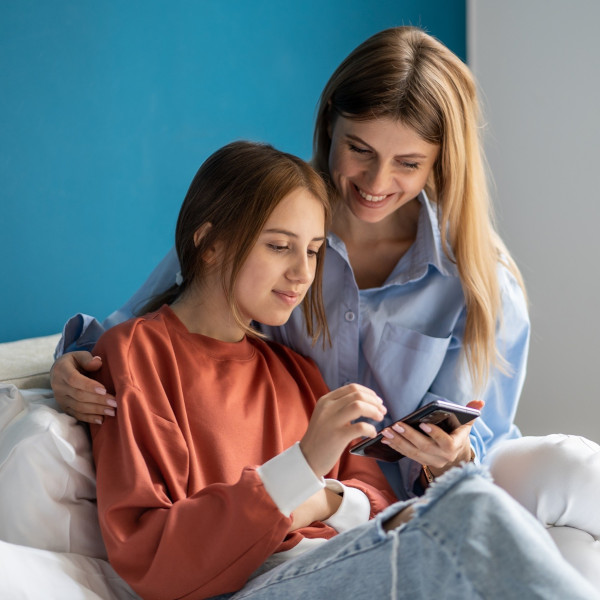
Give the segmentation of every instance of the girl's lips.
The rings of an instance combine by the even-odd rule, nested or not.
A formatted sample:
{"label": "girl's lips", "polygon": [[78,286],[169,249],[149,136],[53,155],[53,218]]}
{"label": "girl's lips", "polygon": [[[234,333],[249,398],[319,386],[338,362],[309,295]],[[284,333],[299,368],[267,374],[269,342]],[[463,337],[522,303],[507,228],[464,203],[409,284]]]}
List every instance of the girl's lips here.
{"label": "girl's lips", "polygon": [[288,305],[292,306],[296,304],[300,295],[300,294],[294,292],[290,292],[279,290],[273,290],[273,293],[282,301]]}

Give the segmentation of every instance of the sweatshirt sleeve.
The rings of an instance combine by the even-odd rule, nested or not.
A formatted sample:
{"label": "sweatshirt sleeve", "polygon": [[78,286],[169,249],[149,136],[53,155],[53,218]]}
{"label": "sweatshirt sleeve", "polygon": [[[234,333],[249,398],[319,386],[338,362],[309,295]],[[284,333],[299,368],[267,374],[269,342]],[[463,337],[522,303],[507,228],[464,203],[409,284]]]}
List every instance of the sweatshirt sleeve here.
{"label": "sweatshirt sleeve", "polygon": [[258,473],[267,491],[283,514],[289,516],[301,504],[311,496],[325,487],[325,482],[322,478],[318,478],[306,461],[298,442],[288,449],[265,463],[258,468]]}
{"label": "sweatshirt sleeve", "polygon": [[258,468],[258,472],[268,492],[284,515],[291,515],[293,510],[315,493],[325,487],[342,496],[342,501],[337,511],[323,522],[341,533],[368,521],[372,513],[370,498],[361,490],[355,487],[346,486],[336,479],[323,479],[316,476],[306,461],[298,443],[286,450]]}
{"label": "sweatshirt sleeve", "polygon": [[370,504],[370,513],[368,517],[370,519],[397,500],[395,495],[386,478],[375,460],[371,458],[354,455],[349,452],[352,442],[342,455],[335,470],[328,476],[337,478],[345,486],[359,490],[365,494]]}
{"label": "sweatshirt sleeve", "polygon": [[286,536],[291,520],[280,512],[265,488],[255,468],[247,467],[241,472],[238,480],[231,484],[219,483],[206,485],[194,494],[187,495],[190,459],[190,452],[179,426],[165,417],[168,400],[157,376],[149,368],[132,386],[129,370],[131,366],[113,345],[107,357],[101,339],[97,349],[103,360],[101,380],[117,397],[119,404],[116,418],[105,419],[102,426],[92,427],[94,457],[97,469],[97,492],[100,523],[110,562],[118,573],[144,598],[206,598],[241,588],[254,570],[281,545]]}

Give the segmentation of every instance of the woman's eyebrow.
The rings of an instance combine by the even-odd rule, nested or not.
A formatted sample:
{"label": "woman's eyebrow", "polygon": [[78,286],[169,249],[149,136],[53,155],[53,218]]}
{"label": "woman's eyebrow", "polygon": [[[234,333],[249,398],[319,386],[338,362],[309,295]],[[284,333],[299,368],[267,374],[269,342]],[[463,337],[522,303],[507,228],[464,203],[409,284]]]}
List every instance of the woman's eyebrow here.
{"label": "woman's eyebrow", "polygon": [[[291,231],[283,229],[275,228],[269,228],[271,229],[266,229],[261,233],[268,233],[272,234],[273,233],[286,235],[295,238],[300,237],[295,233]],[[320,237],[314,237],[311,241],[325,241],[325,235]]]}
{"label": "woman's eyebrow", "polygon": [[364,140],[358,136],[354,134],[347,133],[346,136],[347,139],[354,141],[369,147],[370,148],[371,148],[370,144],[369,144]]}

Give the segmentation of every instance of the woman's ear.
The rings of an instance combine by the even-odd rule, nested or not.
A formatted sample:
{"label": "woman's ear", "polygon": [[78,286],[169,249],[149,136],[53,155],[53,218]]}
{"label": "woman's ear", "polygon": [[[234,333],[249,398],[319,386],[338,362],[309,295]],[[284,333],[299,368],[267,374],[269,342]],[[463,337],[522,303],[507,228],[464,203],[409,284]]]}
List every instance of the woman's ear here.
{"label": "woman's ear", "polygon": [[[206,222],[197,229],[194,234],[193,238],[195,247],[198,248],[202,241],[206,236],[212,227],[212,225],[210,222]],[[214,261],[217,252],[216,243],[212,244],[203,251],[202,257],[205,262],[209,264]]]}

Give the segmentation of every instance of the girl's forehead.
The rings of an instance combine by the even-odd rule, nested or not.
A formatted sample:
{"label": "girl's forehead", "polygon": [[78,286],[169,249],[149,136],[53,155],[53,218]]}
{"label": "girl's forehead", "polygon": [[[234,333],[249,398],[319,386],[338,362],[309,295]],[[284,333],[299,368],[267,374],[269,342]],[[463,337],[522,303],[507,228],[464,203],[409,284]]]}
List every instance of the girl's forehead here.
{"label": "girl's forehead", "polygon": [[271,229],[283,228],[287,231],[299,235],[307,235],[311,233],[311,237],[323,237],[325,218],[325,210],[321,201],[305,188],[297,188],[285,196],[272,211],[265,224],[263,231],[267,231]]}

